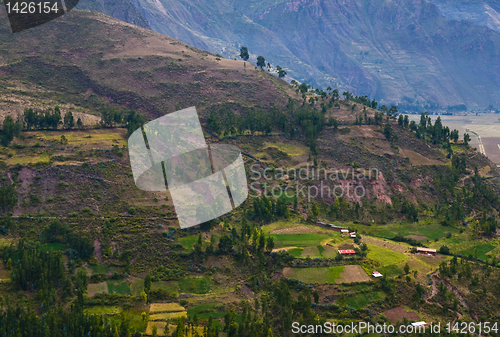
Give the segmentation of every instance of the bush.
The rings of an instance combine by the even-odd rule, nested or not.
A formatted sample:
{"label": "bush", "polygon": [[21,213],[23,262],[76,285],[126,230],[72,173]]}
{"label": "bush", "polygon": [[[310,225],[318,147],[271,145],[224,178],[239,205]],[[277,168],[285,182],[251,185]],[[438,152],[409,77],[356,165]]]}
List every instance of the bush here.
{"label": "bush", "polygon": [[448,247],[444,245],[440,247],[439,252],[441,254],[448,255],[450,254],[450,250],[449,247]]}
{"label": "bush", "polygon": [[136,209],[133,207],[129,207],[128,212],[128,213],[132,215],[136,214]]}

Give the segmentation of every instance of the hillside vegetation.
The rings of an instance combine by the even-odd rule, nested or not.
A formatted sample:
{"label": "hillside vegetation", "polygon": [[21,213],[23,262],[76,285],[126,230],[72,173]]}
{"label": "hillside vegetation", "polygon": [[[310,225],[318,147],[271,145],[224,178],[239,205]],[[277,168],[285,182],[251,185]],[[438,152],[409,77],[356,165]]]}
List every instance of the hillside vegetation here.
{"label": "hillside vegetation", "polygon": [[[241,61],[227,60],[158,34],[99,14],[75,10],[60,20],[14,35],[0,32],[0,79],[2,124],[0,154],[0,336],[62,335],[126,336],[253,337],[292,336],[292,321],[314,324],[329,321],[345,324],[360,322],[406,324],[408,319],[432,322],[497,320],[500,316],[498,302],[489,299],[499,295],[498,285],[500,241],[497,236],[499,204],[499,169],[463,139],[432,116],[423,114],[418,124],[373,100],[330,88],[326,92],[284,82],[276,76]],[[144,192],[135,187],[127,149],[127,135],[151,119],[190,105],[197,106],[207,142],[236,144],[242,151],[250,189],[248,199],[231,213],[192,228],[180,229],[169,192]],[[357,234],[347,236],[317,221],[339,225]],[[321,186],[344,191],[344,195],[319,195]],[[421,246],[437,248],[436,256],[415,253]],[[370,277],[376,271],[384,274],[382,280]],[[354,250],[348,257],[338,250]],[[278,192],[289,187],[287,195]],[[489,298],[480,304],[481,295]]]}

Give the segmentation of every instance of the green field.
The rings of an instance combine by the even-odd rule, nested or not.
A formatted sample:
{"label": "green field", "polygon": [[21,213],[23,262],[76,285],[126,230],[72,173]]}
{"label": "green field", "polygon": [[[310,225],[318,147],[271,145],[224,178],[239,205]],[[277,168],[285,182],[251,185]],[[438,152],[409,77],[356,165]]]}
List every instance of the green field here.
{"label": "green field", "polygon": [[336,279],[340,278],[340,274],[344,271],[344,266],[336,266],[332,267],[308,268],[292,268],[287,272],[286,277],[296,279],[304,282],[305,283],[336,283]]}
{"label": "green field", "polygon": [[356,309],[365,307],[373,302],[380,300],[385,298],[385,294],[383,292],[379,291],[370,291],[372,292],[368,292],[357,294],[353,296],[346,297],[346,301],[347,305],[351,307]]}
{"label": "green field", "polygon": [[132,295],[135,296],[140,296],[141,293],[144,288],[144,279],[138,279],[140,278],[133,280],[131,287],[132,285]]}
{"label": "green field", "polygon": [[48,243],[41,246],[40,245],[40,249],[50,251],[58,251],[62,252],[66,251],[67,247],[67,245],[62,243]]}
{"label": "green field", "polygon": [[410,258],[409,257],[401,253],[396,252],[385,248],[369,244],[368,245],[368,252],[367,257],[371,260],[380,264],[381,267],[397,264]]}
{"label": "green field", "polygon": [[288,249],[288,253],[297,258],[301,256],[302,254],[303,248],[294,248],[289,250]]}
{"label": "green field", "polygon": [[273,237],[275,245],[275,248],[290,247],[292,246],[297,247],[306,247],[315,246],[319,245],[322,241],[333,237],[333,235],[327,234],[272,234],[271,237]]}
{"label": "green field", "polygon": [[91,306],[93,307],[86,308],[84,311],[85,313],[93,315],[116,315],[120,313],[122,311],[120,307],[116,306]]}
{"label": "green field", "polygon": [[393,277],[401,275],[405,272],[396,265],[389,265],[381,268],[376,269],[381,273],[381,274],[387,277]]}
{"label": "green field", "polygon": [[486,254],[497,247],[490,244],[481,244],[469,249],[469,250],[462,252],[462,256],[467,257],[470,255],[474,256],[474,253],[477,248],[477,257],[483,260],[486,260],[491,258],[492,256]]}
{"label": "green field", "polygon": [[397,235],[401,235],[405,237],[412,235],[427,237],[417,240],[424,242],[429,241],[433,241],[436,239],[442,239],[446,238],[447,233],[455,234],[459,232],[459,231],[452,227],[442,225],[437,223],[425,224],[423,222],[410,224],[405,223],[401,224],[392,224],[381,226],[373,226],[367,227],[365,226],[361,227],[357,226],[359,229],[365,231],[369,235],[381,237],[393,238]]}
{"label": "green field", "polygon": [[199,319],[207,319],[211,316],[214,318],[220,318],[224,317],[225,313],[223,309],[224,309],[224,305],[220,303],[209,303],[201,305],[188,309],[187,313],[188,317],[192,318],[195,314],[197,315]]}
{"label": "green field", "polygon": [[181,293],[182,293],[205,294],[209,292],[211,287],[211,281],[209,277],[188,277],[179,281],[179,288]]}
{"label": "green field", "polygon": [[108,289],[109,294],[113,294],[113,293],[122,295],[126,295],[130,294],[130,288],[129,284],[125,281],[119,282],[121,281],[107,281]]}
{"label": "green field", "polygon": [[124,271],[124,269],[123,267],[111,266],[107,266],[104,264],[99,264],[95,265],[91,265],[86,267],[89,268],[93,271],[93,274],[107,274],[108,272],[115,273],[120,273]]}
{"label": "green field", "polygon": [[198,239],[198,236],[196,235],[189,235],[191,236],[187,236],[179,238],[179,243],[181,243],[184,248],[192,252],[193,246],[197,241]]}
{"label": "green field", "polygon": [[151,285],[151,289],[154,290],[161,290],[167,293],[168,294],[178,294],[180,289],[179,287],[179,283],[175,281],[159,281],[157,282],[153,282]]}

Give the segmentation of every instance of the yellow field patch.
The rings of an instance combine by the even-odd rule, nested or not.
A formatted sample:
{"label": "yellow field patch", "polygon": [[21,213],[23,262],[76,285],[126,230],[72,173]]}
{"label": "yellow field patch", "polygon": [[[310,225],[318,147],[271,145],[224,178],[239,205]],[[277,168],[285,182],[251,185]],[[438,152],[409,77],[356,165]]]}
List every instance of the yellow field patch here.
{"label": "yellow field patch", "polygon": [[172,312],[179,312],[187,310],[184,307],[177,303],[152,303],[150,306],[150,313]]}
{"label": "yellow field patch", "polygon": [[108,148],[114,145],[118,145],[119,147],[126,146],[127,142],[125,138],[126,130],[124,129],[95,129],[91,130],[65,130],[57,131],[35,132],[26,132],[25,136],[33,136],[33,143],[39,142],[40,143],[46,142],[55,143],[60,143],[61,136],[64,135],[68,143],[64,146],[82,146],[94,148]]}
{"label": "yellow field patch", "polygon": [[153,327],[154,326],[156,325],[158,334],[160,336],[164,336],[165,334],[164,335],[165,326],[167,326],[167,323],[165,322],[148,322],[148,325],[146,329],[146,334],[148,335],[152,335]]}
{"label": "yellow field patch", "polygon": [[277,149],[289,155],[290,156],[300,156],[308,153],[308,148],[304,146],[290,144],[276,143],[270,143],[266,142],[264,148],[267,148],[272,147]]}
{"label": "yellow field patch", "polygon": [[362,240],[360,240],[364,243],[370,244],[384,248],[385,248],[401,253],[405,253],[409,251],[410,246],[406,244],[391,241],[387,241],[382,239],[375,238],[367,236],[362,236]]}
{"label": "yellow field patch", "polygon": [[150,315],[150,320],[153,321],[161,321],[178,318],[178,317],[187,316],[187,311],[183,311],[179,312],[169,312],[165,313],[155,314]]}
{"label": "yellow field patch", "polygon": [[48,163],[50,160],[50,158],[48,154],[41,154],[37,156],[18,156],[14,155],[14,156],[6,160],[7,164],[12,165],[20,164],[25,165],[33,163],[40,163],[40,162],[44,163]]}
{"label": "yellow field patch", "polygon": [[[175,330],[177,326],[173,324],[168,324],[168,326],[166,322],[156,321],[158,322],[153,322],[149,321],[147,326],[146,333],[148,335],[152,335],[152,329],[155,324],[157,328],[157,332],[159,336],[172,335],[172,334]],[[197,332],[199,336],[202,336],[204,331],[204,327],[195,327],[195,331]],[[165,329],[165,327],[168,327],[168,333],[166,334],[164,333]],[[190,333],[188,336],[191,337]],[[189,328],[190,332],[191,334],[191,328],[190,330]]]}

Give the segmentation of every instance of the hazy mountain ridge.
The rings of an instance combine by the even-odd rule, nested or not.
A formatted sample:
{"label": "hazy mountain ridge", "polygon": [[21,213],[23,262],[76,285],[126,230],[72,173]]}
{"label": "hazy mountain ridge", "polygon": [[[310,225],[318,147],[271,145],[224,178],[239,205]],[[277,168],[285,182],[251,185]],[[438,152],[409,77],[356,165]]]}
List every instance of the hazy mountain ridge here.
{"label": "hazy mountain ridge", "polygon": [[467,20],[500,32],[500,5],[497,1],[483,0],[427,0],[436,5],[444,16],[454,20]]}
{"label": "hazy mountain ridge", "polygon": [[97,11],[113,17],[120,20],[136,25],[143,28],[150,28],[146,19],[137,7],[133,0],[118,0],[120,1],[112,0],[81,0],[76,8],[83,10]]}
{"label": "hazy mountain ridge", "polygon": [[[270,64],[283,66],[292,78],[325,88],[330,86],[360,94],[365,94],[385,103],[400,102],[414,104],[437,103],[444,107],[448,105],[465,104],[472,108],[500,104],[500,100],[496,94],[500,88],[500,34],[472,21],[457,20],[451,14],[447,15],[443,8],[461,7],[457,5],[442,5],[440,0],[433,0],[438,6],[423,0],[398,0],[394,1],[378,0],[331,1],[317,0],[269,1],[210,1],[200,2],[189,0],[134,0],[138,10],[153,30],[206,50],[232,58],[238,57],[240,45],[246,45],[252,54],[250,60],[254,62],[257,55],[263,55]],[[474,4],[479,12],[482,7]],[[489,8],[497,8],[488,2]]]}

